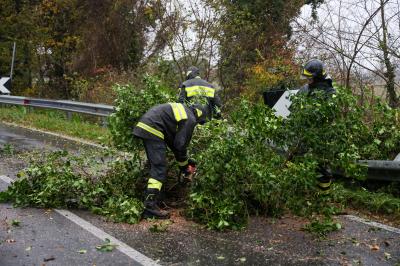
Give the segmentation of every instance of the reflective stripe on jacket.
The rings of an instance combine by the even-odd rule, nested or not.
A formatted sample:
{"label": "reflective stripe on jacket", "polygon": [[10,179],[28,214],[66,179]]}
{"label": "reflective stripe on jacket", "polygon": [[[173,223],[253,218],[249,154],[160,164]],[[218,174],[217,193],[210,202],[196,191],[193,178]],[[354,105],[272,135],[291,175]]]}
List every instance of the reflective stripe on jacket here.
{"label": "reflective stripe on jacket", "polygon": [[197,78],[190,79],[186,81],[181,84],[180,89],[178,101],[189,106],[193,104],[199,104],[208,106],[210,110],[210,114],[216,114],[220,113],[221,103],[220,99],[216,93],[216,90],[213,85],[204,80],[199,77],[195,77]]}
{"label": "reflective stripe on jacket", "polygon": [[191,110],[187,107],[180,103],[168,103],[155,106],[146,112],[141,118],[139,122],[135,127],[132,133],[139,138],[165,141],[169,148],[174,152],[175,156],[178,161],[185,161],[187,158],[186,154],[187,152],[187,147],[191,139],[195,127],[197,123],[197,119]]}

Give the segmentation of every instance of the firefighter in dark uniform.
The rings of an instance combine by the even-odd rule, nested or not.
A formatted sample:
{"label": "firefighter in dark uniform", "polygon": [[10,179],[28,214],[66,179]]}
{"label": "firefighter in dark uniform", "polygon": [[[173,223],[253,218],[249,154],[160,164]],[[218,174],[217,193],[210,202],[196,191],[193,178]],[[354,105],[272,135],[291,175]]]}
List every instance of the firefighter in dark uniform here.
{"label": "firefighter in dark uniform", "polygon": [[[308,80],[308,84],[304,85],[298,92],[300,94],[305,94],[312,98],[316,91],[321,91],[328,97],[336,93],[336,90],[333,88],[332,79],[328,77],[325,67],[323,62],[317,59],[312,59],[305,64],[303,68],[302,75],[304,77]],[[322,193],[328,193],[331,185],[332,179],[332,172],[329,166],[318,165],[318,186]]]}
{"label": "firefighter in dark uniform", "polygon": [[172,150],[182,172],[187,175],[191,174],[191,169],[195,168],[194,161],[188,159],[187,154],[187,148],[192,137],[193,132],[196,125],[205,123],[209,114],[208,109],[201,105],[195,105],[188,107],[180,103],[168,103],[159,105],[153,107],[143,115],[133,130],[134,135],[142,139],[145,147],[146,154],[150,164],[150,176],[145,194],[143,218],[150,218],[165,219],[169,218],[169,213],[161,209],[158,204],[158,200],[161,189],[166,177],[167,164],[166,159],[166,150],[167,146]]}
{"label": "firefighter in dark uniform", "polygon": [[312,59],[305,64],[303,68],[302,76],[308,80],[308,84],[301,87],[299,93],[302,94],[307,94],[308,96],[312,96],[314,92],[319,91],[323,91],[328,96],[336,93],[336,91],[333,87],[332,80],[327,74],[323,62],[317,59]]}
{"label": "firefighter in dark uniform", "polygon": [[186,74],[186,80],[180,85],[179,90],[178,102],[189,106],[193,104],[200,104],[209,108],[209,119],[214,118],[221,119],[221,102],[219,98],[213,85],[208,82],[200,77],[199,69],[194,66],[190,66]]}

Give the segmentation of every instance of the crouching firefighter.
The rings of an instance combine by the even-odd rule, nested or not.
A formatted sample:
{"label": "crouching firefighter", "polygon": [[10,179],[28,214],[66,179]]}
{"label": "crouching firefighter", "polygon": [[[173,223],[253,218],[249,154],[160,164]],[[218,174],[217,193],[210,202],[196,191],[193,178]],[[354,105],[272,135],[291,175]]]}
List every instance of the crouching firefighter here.
{"label": "crouching firefighter", "polygon": [[165,219],[169,218],[169,213],[159,207],[159,196],[163,183],[166,179],[167,166],[166,155],[167,146],[171,149],[174,154],[180,168],[183,173],[192,174],[191,171],[195,166],[193,162],[190,162],[187,156],[187,148],[191,140],[194,129],[197,124],[204,124],[208,116],[208,109],[200,105],[195,105],[188,107],[180,103],[169,103],[158,105],[153,107],[143,115],[133,130],[133,134],[143,140],[144,145],[147,157],[150,164],[150,175],[145,193],[143,218],[148,218]]}

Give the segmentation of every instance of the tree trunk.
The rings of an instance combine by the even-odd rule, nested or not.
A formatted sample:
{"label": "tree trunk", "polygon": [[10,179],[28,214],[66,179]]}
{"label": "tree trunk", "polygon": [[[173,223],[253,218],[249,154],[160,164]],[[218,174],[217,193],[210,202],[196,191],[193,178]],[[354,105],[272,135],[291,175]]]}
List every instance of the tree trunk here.
{"label": "tree trunk", "polygon": [[384,75],[387,79],[386,84],[386,88],[388,93],[389,99],[389,105],[394,108],[399,106],[399,100],[396,94],[395,87],[395,69],[391,61],[390,61],[388,45],[387,44],[387,27],[385,19],[385,14],[384,1],[380,0],[381,6],[381,15],[382,25],[383,37],[381,45],[382,50],[384,59],[384,63],[386,67],[386,71]]}

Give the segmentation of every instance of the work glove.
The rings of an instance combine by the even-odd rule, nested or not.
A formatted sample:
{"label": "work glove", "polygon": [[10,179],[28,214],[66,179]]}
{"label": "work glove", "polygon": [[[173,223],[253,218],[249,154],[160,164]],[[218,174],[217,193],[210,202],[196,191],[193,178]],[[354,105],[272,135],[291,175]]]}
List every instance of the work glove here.
{"label": "work glove", "polygon": [[195,173],[196,172],[196,168],[190,165],[187,165],[184,169],[183,167],[181,168],[180,169],[180,174],[186,176],[184,177],[190,176],[190,175]]}
{"label": "work glove", "polygon": [[188,165],[190,165],[194,167],[196,167],[197,163],[194,159],[190,158],[189,160],[188,158]]}
{"label": "work glove", "polygon": [[216,112],[215,114],[214,112],[213,118],[217,120],[223,120],[222,113],[220,112]]}
{"label": "work glove", "polygon": [[[187,164],[184,166],[180,167],[180,176],[191,181],[192,179],[192,178],[196,172],[196,161],[193,159],[189,159]],[[183,181],[182,179],[181,181]]]}

